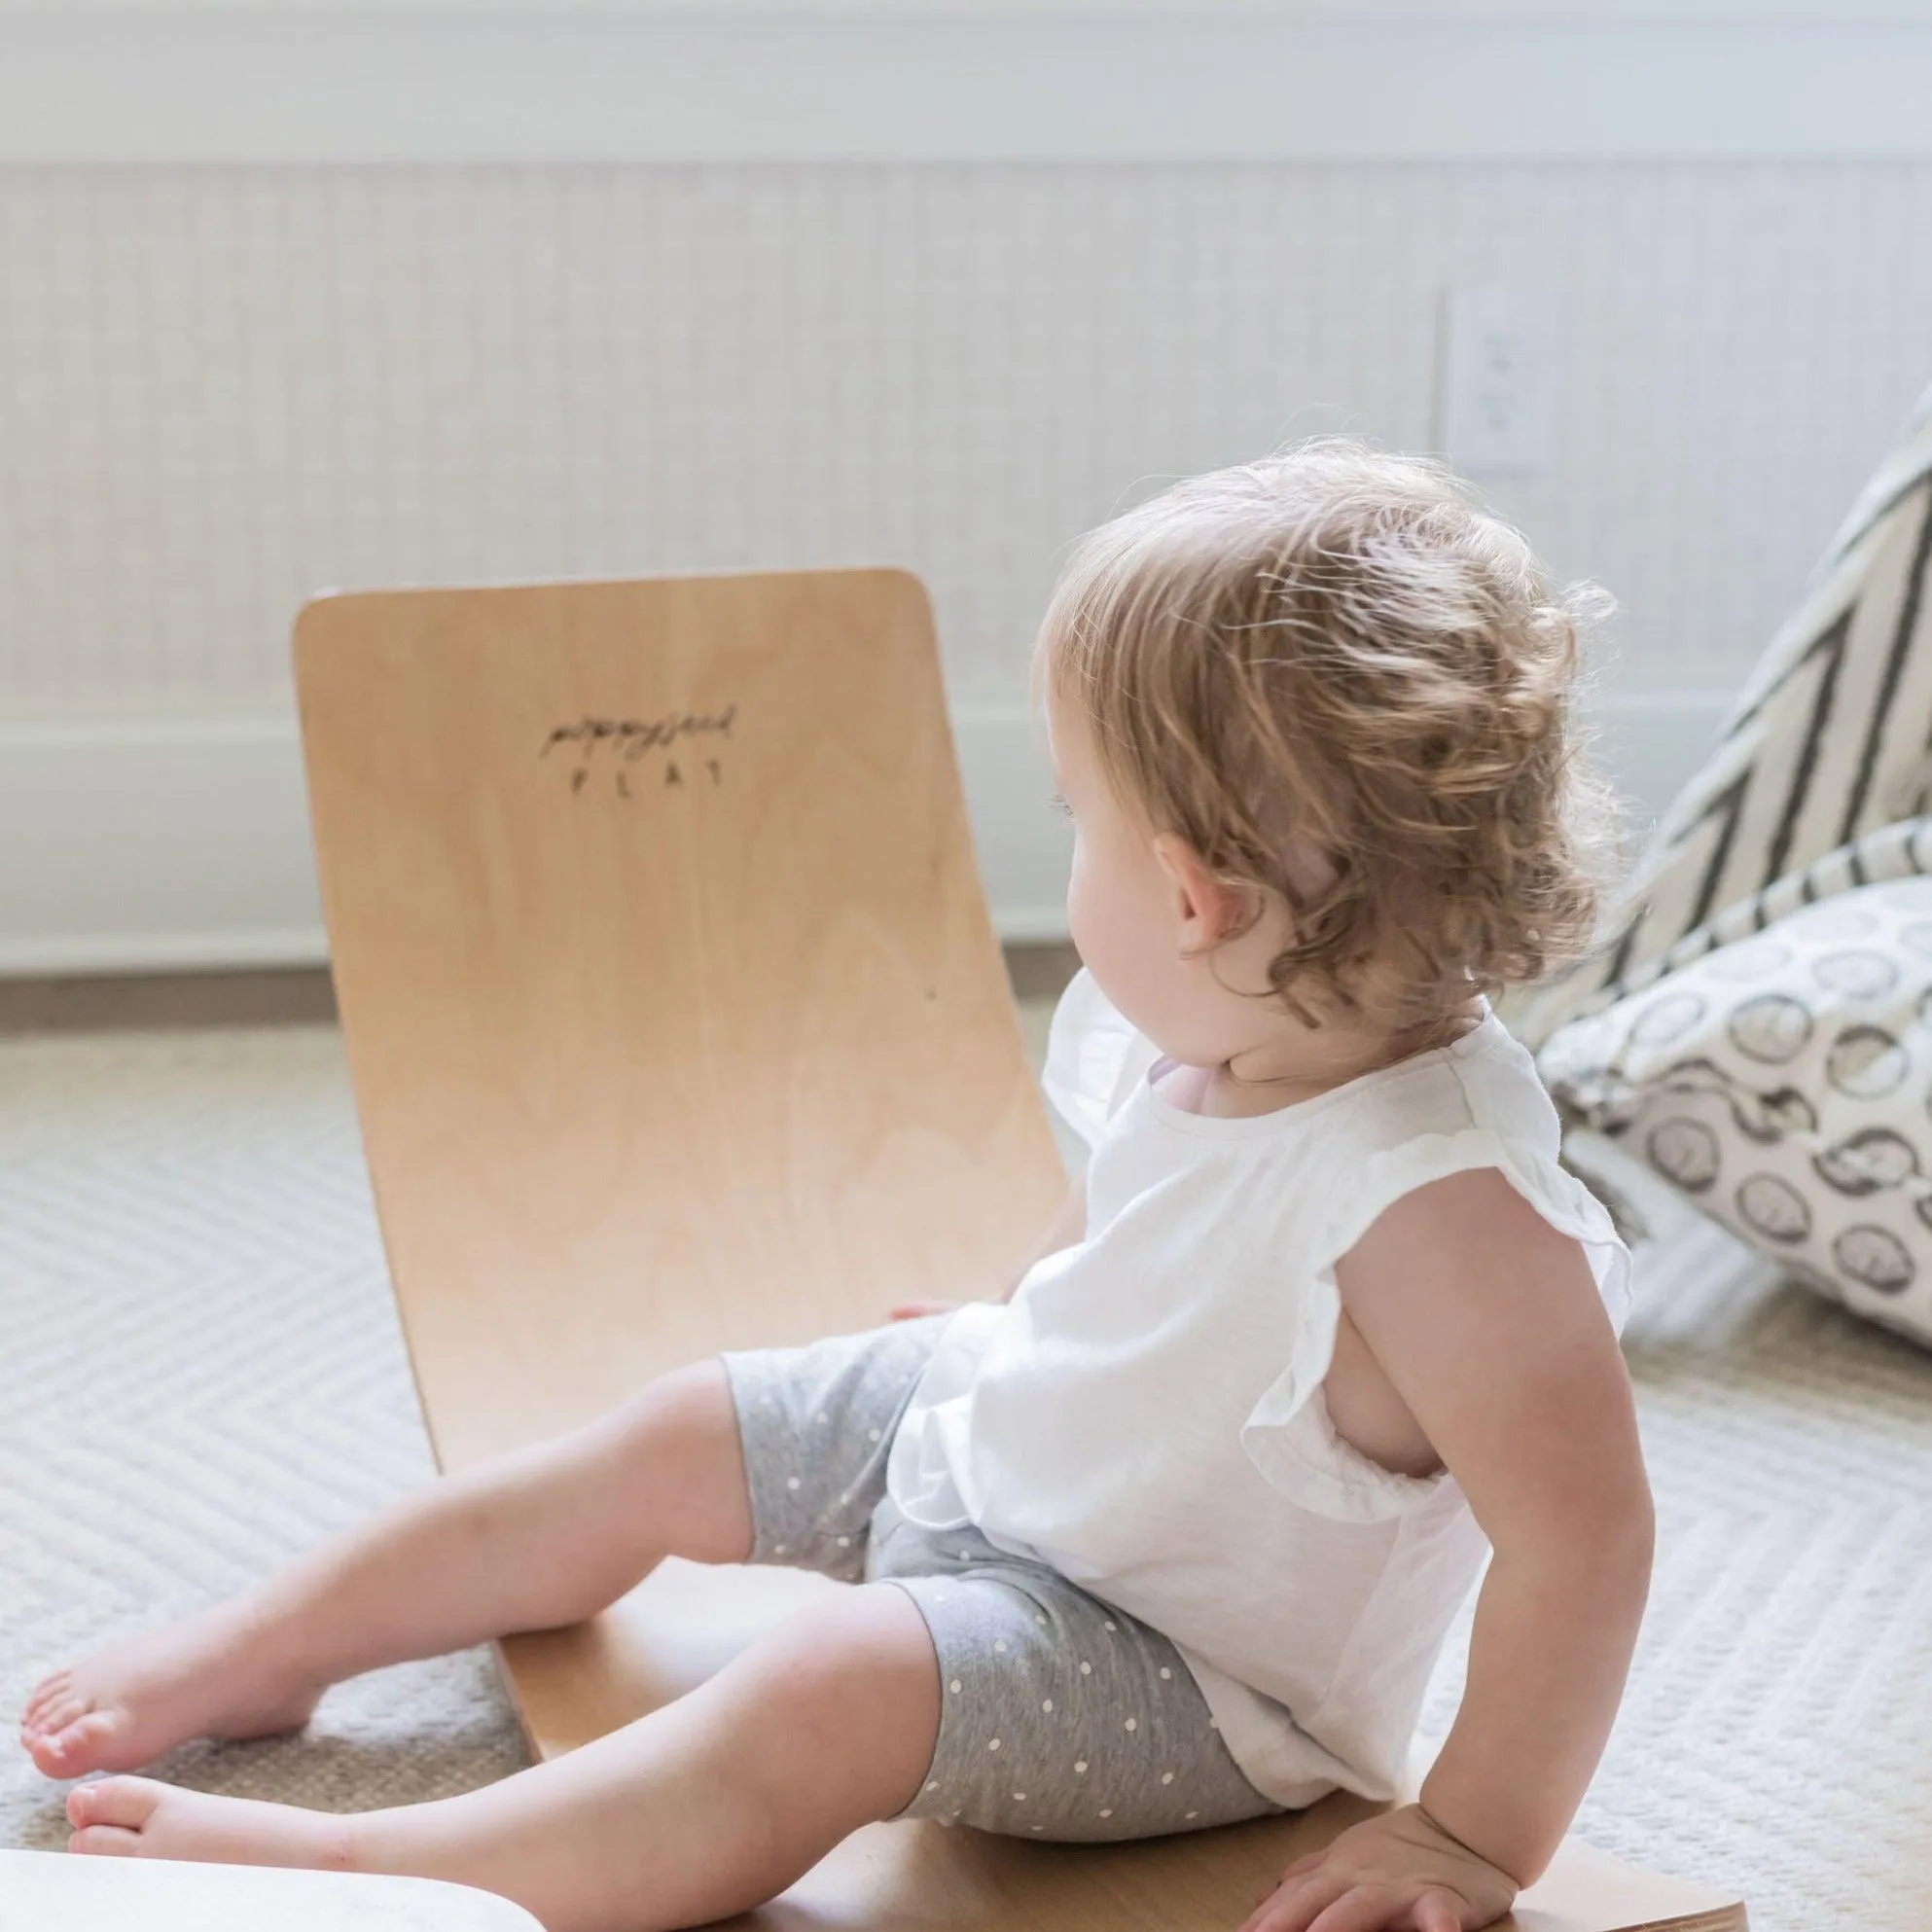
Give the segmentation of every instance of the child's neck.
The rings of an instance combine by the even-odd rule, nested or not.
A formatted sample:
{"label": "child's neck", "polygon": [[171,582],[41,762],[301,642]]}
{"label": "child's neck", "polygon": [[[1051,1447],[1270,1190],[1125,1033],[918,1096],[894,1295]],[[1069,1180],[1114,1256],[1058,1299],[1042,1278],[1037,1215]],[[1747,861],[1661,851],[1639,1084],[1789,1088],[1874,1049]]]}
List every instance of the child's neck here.
{"label": "child's neck", "polygon": [[1290,1021],[1236,1051],[1216,1066],[1189,1069],[1193,1078],[1178,1084],[1173,1097],[1191,1110],[1209,1117],[1237,1118],[1267,1114],[1316,1096],[1365,1075],[1448,1044],[1470,1030],[1483,1018],[1480,1002],[1472,998],[1466,1007],[1427,1022],[1397,1031],[1335,1020],[1317,1028]]}

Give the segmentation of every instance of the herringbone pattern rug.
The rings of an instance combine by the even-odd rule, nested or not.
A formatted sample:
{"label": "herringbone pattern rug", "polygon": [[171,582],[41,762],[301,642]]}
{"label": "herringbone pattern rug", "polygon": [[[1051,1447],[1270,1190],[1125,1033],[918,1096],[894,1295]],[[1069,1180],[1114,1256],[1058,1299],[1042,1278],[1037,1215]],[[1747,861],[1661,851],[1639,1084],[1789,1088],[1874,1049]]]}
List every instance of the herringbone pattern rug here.
{"label": "herringbone pattern rug", "polygon": [[[337,1034],[307,1028],[0,1042],[0,1844],[59,1843],[61,1793],[12,1753],[13,1716],[40,1673],[111,1634],[225,1593],[432,1472],[383,1272]],[[1578,1830],[1606,1848],[1664,1869],[1745,1886],[1758,1932],[1926,1932],[1932,1910],[1932,1356],[1768,1277],[1717,1232],[1683,1223],[1642,1258],[1640,1302],[1628,1338],[1661,1513],[1662,1556],[1631,1691]],[[485,1653],[382,1672],[332,1691],[304,1737],[177,1752],[161,1773],[198,1786],[343,1808],[439,1796],[504,1773],[521,1762],[517,1732]],[[1438,1734],[1453,1712],[1455,1657],[1441,1671],[1428,1717]]]}

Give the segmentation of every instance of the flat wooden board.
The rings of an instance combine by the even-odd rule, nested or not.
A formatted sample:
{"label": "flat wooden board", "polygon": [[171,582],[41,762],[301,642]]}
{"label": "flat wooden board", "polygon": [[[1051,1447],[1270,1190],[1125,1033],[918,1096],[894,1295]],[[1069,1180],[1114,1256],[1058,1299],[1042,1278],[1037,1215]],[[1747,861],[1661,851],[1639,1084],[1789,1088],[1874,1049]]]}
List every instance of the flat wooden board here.
{"label": "flat wooden board", "polygon": [[[961,1299],[995,1292],[1049,1220],[1064,1187],[974,866],[924,590],[903,572],[844,571],[335,595],[308,604],[297,622],[296,656],[311,803],[339,997],[390,1266],[431,1436],[446,1469],[549,1435],[605,1410],[655,1374],[728,1346],[779,1343],[876,1325],[897,1298]],[[1033,1845],[917,1824],[863,1831],[756,1919],[774,1927],[1217,1928],[1235,1926],[1275,1871],[1371,1807],[1340,1798],[1291,1820],[1101,1851]],[[609,1730],[677,1695],[821,1580],[669,1566],[590,1626],[505,1642],[507,1671],[533,1748],[548,1755]],[[1539,1932],[1742,1928],[1735,1899],[1637,1873],[1573,1844],[1514,1915]]]}

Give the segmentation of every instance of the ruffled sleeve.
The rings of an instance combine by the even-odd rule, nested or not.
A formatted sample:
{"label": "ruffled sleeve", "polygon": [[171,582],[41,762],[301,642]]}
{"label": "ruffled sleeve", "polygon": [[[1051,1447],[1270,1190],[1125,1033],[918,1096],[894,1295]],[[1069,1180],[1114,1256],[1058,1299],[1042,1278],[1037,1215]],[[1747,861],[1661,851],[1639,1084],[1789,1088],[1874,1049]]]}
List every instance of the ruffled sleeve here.
{"label": "ruffled sleeve", "polygon": [[1158,1057],[1158,1052],[1106,998],[1089,972],[1082,967],[1062,994],[1052,1020],[1041,1084],[1049,1099],[1075,1131],[1091,1146],[1099,1139],[1111,1118]]}
{"label": "ruffled sleeve", "polygon": [[1322,1515],[1345,1521],[1376,1521],[1409,1513],[1422,1506],[1452,1481],[1447,1470],[1420,1479],[1385,1469],[1339,1436],[1329,1415],[1320,1386],[1331,1365],[1342,1306],[1334,1269],[1390,1204],[1415,1189],[1457,1172],[1495,1166],[1552,1225],[1581,1243],[1613,1325],[1620,1333],[1631,1300],[1629,1255],[1601,1204],[1554,1160],[1530,1154],[1488,1127],[1419,1135],[1360,1162],[1303,1277],[1288,1364],[1256,1403],[1241,1430],[1241,1446],[1252,1464],[1277,1490]]}

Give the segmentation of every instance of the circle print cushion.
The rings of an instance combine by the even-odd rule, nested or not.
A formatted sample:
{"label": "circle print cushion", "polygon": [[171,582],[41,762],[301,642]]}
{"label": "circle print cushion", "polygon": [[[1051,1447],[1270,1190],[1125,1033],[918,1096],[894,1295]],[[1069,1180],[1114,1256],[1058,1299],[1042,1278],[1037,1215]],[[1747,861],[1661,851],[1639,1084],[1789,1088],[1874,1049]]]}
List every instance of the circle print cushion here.
{"label": "circle print cushion", "polygon": [[1666,1043],[1689,1034],[1704,1016],[1706,1001],[1696,993],[1680,992],[1657,1000],[1649,1005],[1636,1023],[1635,1032],[1648,1044]]}
{"label": "circle print cushion", "polygon": [[1912,1058],[1899,1039],[1880,1025],[1855,1024],[1841,1029],[1827,1051],[1825,1068],[1828,1081],[1841,1092],[1855,1099],[1880,1099],[1897,1091],[1910,1076]]}
{"label": "circle print cushion", "polygon": [[1808,1132],[1816,1127],[1816,1113],[1810,1101],[1796,1088],[1781,1088],[1767,1093],[1746,1092],[1734,1087],[1729,1091],[1733,1116],[1739,1130],[1755,1140],[1771,1144],[1794,1132]]}
{"label": "circle print cushion", "polygon": [[1616,1139],[1691,1200],[1811,1285],[1891,1327],[1932,1344],[1932,877],[1913,877],[1855,889],[1795,911],[1757,933],[1693,960],[1608,1008],[1555,1033],[1539,1053],[1539,1067],[1567,1117]]}
{"label": "circle print cushion", "polygon": [[1791,949],[1780,941],[1761,936],[1739,942],[1708,956],[1705,962],[1707,977],[1723,982],[1769,982],[1790,965]]}
{"label": "circle print cushion", "polygon": [[1700,1193],[1714,1185],[1720,1171],[1721,1152],[1717,1134],[1703,1122],[1685,1116],[1663,1119],[1649,1129],[1643,1145],[1652,1164],[1689,1193]]}
{"label": "circle print cushion", "polygon": [[1735,1199],[1736,1212],[1757,1234],[1783,1246],[1805,1240],[1812,1229],[1812,1212],[1805,1194],[1773,1173],[1760,1172],[1747,1177],[1737,1189]]}
{"label": "circle print cushion", "polygon": [[1727,1033],[1736,1052],[1761,1064],[1782,1064],[1803,1051],[1814,1031],[1814,1016],[1805,1000],[1784,992],[1768,992],[1748,998],[1733,1006],[1727,1021]]}
{"label": "circle print cushion", "polygon": [[1829,952],[1812,960],[1811,970],[1816,984],[1825,990],[1841,993],[1850,1000],[1879,1000],[1896,986],[1901,970],[1889,956],[1869,947]]}
{"label": "circle print cushion", "polygon": [[1860,1223],[1841,1232],[1833,1241],[1833,1257],[1842,1270],[1876,1291],[1888,1295],[1903,1294],[1911,1285],[1917,1267],[1911,1250],[1889,1229]]}
{"label": "circle print cushion", "polygon": [[1895,1187],[1921,1172],[1918,1152],[1909,1139],[1888,1127],[1875,1127],[1863,1129],[1828,1147],[1815,1157],[1813,1164],[1821,1178],[1843,1195],[1863,1197]]}

